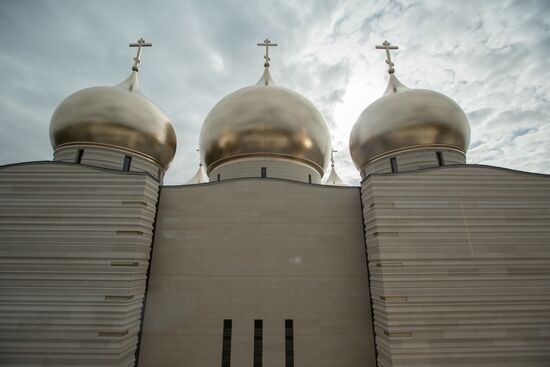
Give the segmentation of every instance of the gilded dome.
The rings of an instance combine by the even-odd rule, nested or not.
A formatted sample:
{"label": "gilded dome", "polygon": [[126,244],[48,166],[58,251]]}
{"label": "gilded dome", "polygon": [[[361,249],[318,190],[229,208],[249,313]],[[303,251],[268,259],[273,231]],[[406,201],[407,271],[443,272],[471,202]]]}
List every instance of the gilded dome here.
{"label": "gilded dome", "polygon": [[76,144],[94,144],[117,147],[123,149],[137,152],[150,158],[160,164],[166,169],[172,160],[176,150],[176,134],[167,116],[161,111],[159,107],[147,98],[140,92],[137,77],[135,70],[124,82],[115,86],[104,86],[88,88],[74,93],[61,102],[53,114],[50,123],[50,140],[54,150],[60,146]]}
{"label": "gilded dome", "polygon": [[422,89],[409,89],[399,82],[392,72],[387,89],[383,96],[367,107],[360,115],[352,130],[350,137],[350,150],[355,166],[360,170],[369,162],[378,157],[397,152],[401,150],[425,147],[445,147],[459,150],[466,153],[469,144],[470,134],[470,127],[465,114],[458,104],[448,97],[434,91]]}
{"label": "gilded dome", "polygon": [[308,164],[317,170],[322,176],[329,160],[331,147],[330,134],[325,119],[313,104],[307,99],[294,91],[274,85],[267,66],[262,76],[257,84],[236,91],[225,97],[216,104],[205,119],[200,136],[200,151],[208,173],[219,164],[239,158],[259,156],[270,156],[297,160]]}

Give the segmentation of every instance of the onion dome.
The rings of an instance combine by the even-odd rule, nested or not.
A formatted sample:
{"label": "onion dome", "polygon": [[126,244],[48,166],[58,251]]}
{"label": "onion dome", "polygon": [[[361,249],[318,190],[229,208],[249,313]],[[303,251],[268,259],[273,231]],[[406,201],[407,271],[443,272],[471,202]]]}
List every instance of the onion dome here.
{"label": "onion dome", "polygon": [[317,170],[322,177],[329,160],[331,145],[330,135],[325,119],[313,104],[307,99],[294,91],[275,85],[269,72],[269,63],[266,63],[264,72],[257,84],[236,91],[225,97],[216,104],[207,116],[203,125],[200,136],[200,151],[208,173],[221,164],[233,160],[250,157],[276,157],[299,161],[307,164]]}
{"label": "onion dome", "polygon": [[158,163],[166,169],[172,160],[176,150],[176,134],[167,116],[151,101],[140,92],[137,77],[137,66],[132,73],[124,82],[114,86],[102,86],[89,88],[76,92],[65,99],[56,109],[51,119],[50,126],[50,140],[54,150],[61,146],[86,144],[106,146],[132,151],[145,156]]}
{"label": "onion dome", "polygon": [[350,138],[350,149],[352,158],[356,167],[360,170],[369,162],[383,155],[392,154],[405,149],[428,147],[445,147],[459,150],[466,153],[469,144],[470,134],[470,127],[465,114],[458,104],[448,97],[435,91],[420,89],[410,89],[406,87],[391,73],[387,89],[383,96],[367,107],[360,115],[352,130]]}

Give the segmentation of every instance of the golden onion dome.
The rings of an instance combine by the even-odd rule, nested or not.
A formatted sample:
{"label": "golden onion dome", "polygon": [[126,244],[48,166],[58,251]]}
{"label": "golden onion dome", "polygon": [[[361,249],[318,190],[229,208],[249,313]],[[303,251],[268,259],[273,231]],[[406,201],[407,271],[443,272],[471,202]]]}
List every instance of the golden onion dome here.
{"label": "golden onion dome", "polygon": [[426,147],[435,147],[456,149],[466,153],[469,144],[470,134],[470,127],[465,114],[458,104],[448,97],[434,91],[422,89],[409,89],[399,82],[392,72],[390,78],[387,89],[383,96],[367,107],[360,115],[351,132],[350,139],[350,150],[355,166],[360,170],[369,162],[381,156],[398,152],[402,150]]}
{"label": "golden onion dome", "polygon": [[207,116],[203,125],[200,136],[200,153],[209,174],[217,165],[236,159],[247,157],[278,157],[300,161],[314,167],[322,176],[329,160],[331,147],[330,134],[324,117],[310,101],[296,92],[274,84],[267,65],[262,76],[257,84],[236,91],[225,97],[216,104]]}
{"label": "golden onion dome", "polygon": [[123,82],[115,86],[103,86],[88,88],[74,93],[61,102],[53,114],[50,123],[50,140],[54,149],[62,146],[80,144],[94,144],[119,148],[139,153],[155,161],[166,169],[172,160],[176,150],[176,135],[171,123],[166,115],[161,111],[159,107],[147,98],[140,92],[137,77],[137,72],[133,71],[131,75]]}

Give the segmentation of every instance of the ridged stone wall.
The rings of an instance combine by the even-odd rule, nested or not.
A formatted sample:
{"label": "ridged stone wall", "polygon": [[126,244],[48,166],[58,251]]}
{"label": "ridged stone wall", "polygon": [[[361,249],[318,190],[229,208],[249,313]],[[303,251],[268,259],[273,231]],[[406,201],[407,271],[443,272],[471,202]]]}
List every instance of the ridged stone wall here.
{"label": "ridged stone wall", "polygon": [[379,366],[515,366],[550,366],[550,176],[530,174],[483,166],[468,166],[464,165],[406,173],[370,175],[362,184],[362,192],[377,345]]}
{"label": "ridged stone wall", "polygon": [[158,182],[144,173],[120,172],[81,165],[51,162],[36,163],[0,167],[0,366],[133,366],[136,346],[158,193]]}

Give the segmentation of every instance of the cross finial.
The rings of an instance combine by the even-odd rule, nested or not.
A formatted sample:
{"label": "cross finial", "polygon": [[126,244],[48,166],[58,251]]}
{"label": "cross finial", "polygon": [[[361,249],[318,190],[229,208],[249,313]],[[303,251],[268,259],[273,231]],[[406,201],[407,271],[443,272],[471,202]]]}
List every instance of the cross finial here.
{"label": "cross finial", "polygon": [[136,57],[134,57],[134,65],[132,66],[132,70],[136,72],[140,71],[139,70],[138,65],[141,61],[141,59],[140,59],[142,47],[151,47],[153,43],[149,43],[147,42],[142,38],[141,38],[136,42],[138,43],[131,43],[130,42],[129,47],[136,47],[138,48]]}
{"label": "cross finial", "polygon": [[264,58],[265,60],[264,67],[266,67],[266,68],[270,66],[269,49],[269,47],[278,46],[277,44],[273,43],[267,38],[266,38],[263,43],[258,43],[257,46],[265,46],[266,50],[265,49],[265,54]]}
{"label": "cross finial", "polygon": [[388,72],[389,74],[393,74],[395,72],[394,65],[394,64],[391,60],[390,51],[388,50],[397,50],[399,46],[392,46],[389,42],[385,40],[382,45],[376,45],[375,48],[378,49],[385,49],[386,51],[387,58],[386,63],[387,63],[389,67]]}
{"label": "cross finial", "polygon": [[335,150],[336,149],[331,149],[331,159],[330,157],[331,162],[331,166],[333,169],[335,165],[334,162],[335,162],[334,159],[334,153],[339,151]]}

